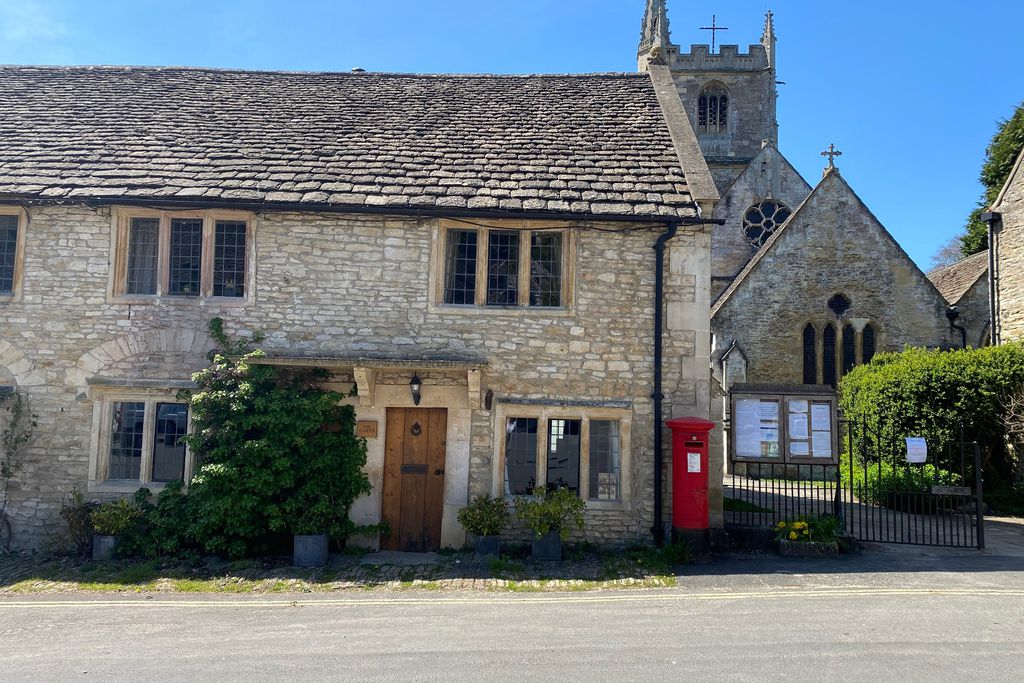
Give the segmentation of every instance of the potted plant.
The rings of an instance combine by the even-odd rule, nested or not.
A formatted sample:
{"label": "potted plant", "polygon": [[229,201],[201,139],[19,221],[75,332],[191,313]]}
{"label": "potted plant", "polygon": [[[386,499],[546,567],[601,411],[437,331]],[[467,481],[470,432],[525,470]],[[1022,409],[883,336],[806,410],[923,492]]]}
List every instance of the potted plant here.
{"label": "potted plant", "polygon": [[777,547],[780,555],[791,557],[837,557],[839,550],[840,520],[831,515],[801,517],[795,520],[778,522],[775,528]]}
{"label": "potted plant", "polygon": [[585,526],[583,512],[585,504],[572,490],[563,487],[550,491],[542,486],[533,491],[532,497],[516,498],[515,505],[516,512],[527,528],[533,532],[533,546],[532,551],[534,560],[556,561],[561,559],[562,542],[567,540],[573,529],[580,530]]}
{"label": "potted plant", "polygon": [[457,516],[458,520],[467,531],[475,537],[475,554],[480,557],[500,557],[501,541],[500,534],[507,527],[510,517],[510,512],[507,502],[502,498],[493,498],[487,494],[476,496],[470,504],[459,510]]}
{"label": "potted plant", "polygon": [[119,542],[119,537],[139,520],[142,512],[135,503],[126,499],[122,499],[98,505],[91,513],[90,520],[94,533],[92,541],[92,558],[96,561],[105,561],[111,559]]}

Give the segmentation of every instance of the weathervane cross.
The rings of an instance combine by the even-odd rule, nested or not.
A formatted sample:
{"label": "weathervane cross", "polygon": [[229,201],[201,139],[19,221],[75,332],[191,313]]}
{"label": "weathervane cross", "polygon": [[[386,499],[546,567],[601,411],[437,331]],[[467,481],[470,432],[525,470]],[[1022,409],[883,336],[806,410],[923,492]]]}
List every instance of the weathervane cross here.
{"label": "weathervane cross", "polygon": [[699,30],[706,30],[711,31],[712,38],[711,43],[711,52],[715,52],[716,34],[719,31],[730,30],[726,27],[721,27],[716,24],[716,16],[714,13],[711,26],[704,27],[700,27]]}
{"label": "weathervane cross", "polygon": [[830,144],[829,148],[825,151],[821,152],[822,156],[828,157],[828,168],[831,169],[835,168],[834,157],[841,156],[843,153],[835,148],[834,144]]}

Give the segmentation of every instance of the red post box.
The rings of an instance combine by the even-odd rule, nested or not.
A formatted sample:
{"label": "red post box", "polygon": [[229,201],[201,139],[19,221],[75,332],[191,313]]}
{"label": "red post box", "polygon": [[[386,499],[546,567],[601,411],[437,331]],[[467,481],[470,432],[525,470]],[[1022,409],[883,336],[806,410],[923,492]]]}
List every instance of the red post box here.
{"label": "red post box", "polygon": [[709,433],[715,427],[715,423],[696,417],[681,417],[667,420],[666,424],[672,430],[672,463],[673,467],[672,510],[672,540],[686,540],[697,553],[706,551],[710,541],[709,522]]}

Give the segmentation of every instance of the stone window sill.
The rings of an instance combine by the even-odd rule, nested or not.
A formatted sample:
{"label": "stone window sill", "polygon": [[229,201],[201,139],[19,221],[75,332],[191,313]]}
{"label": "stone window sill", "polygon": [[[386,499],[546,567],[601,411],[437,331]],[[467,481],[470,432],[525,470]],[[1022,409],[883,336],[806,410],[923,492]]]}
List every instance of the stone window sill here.
{"label": "stone window sill", "polygon": [[146,488],[155,493],[158,493],[166,487],[166,483],[160,482],[152,482],[146,483],[135,481],[106,481],[98,483],[90,482],[87,488],[88,493],[104,493],[133,494],[141,488]]}
{"label": "stone window sill", "polygon": [[471,315],[517,317],[568,317],[574,313],[571,309],[564,307],[510,307],[442,304],[430,306],[430,313],[445,315]]}
{"label": "stone window sill", "polygon": [[252,302],[247,298],[221,297],[196,297],[174,296],[139,296],[117,295],[108,298],[108,303],[115,304],[138,305],[154,305],[193,306],[200,307],[213,306],[223,308],[241,308]]}

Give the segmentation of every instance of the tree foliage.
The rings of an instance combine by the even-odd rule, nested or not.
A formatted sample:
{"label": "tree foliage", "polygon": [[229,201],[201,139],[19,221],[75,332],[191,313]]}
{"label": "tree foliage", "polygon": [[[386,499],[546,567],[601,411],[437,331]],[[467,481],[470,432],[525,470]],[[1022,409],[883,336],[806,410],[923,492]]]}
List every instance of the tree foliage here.
{"label": "tree foliage", "polygon": [[1010,118],[1000,121],[995,134],[986,150],[984,163],[979,178],[984,190],[977,206],[968,218],[965,234],[961,238],[961,250],[964,257],[980,252],[988,248],[987,225],[979,218],[994,202],[1009,176],[1016,159],[1024,148],[1024,102],[1021,102]]}
{"label": "tree foliage", "polygon": [[239,557],[268,551],[275,535],[294,533],[327,533],[340,542],[353,530],[348,515],[353,501],[371,489],[363,468],[366,461],[366,442],[355,437],[355,415],[351,406],[341,406],[342,394],[322,388],[323,372],[292,372],[253,362],[264,354],[245,343],[232,343],[225,337],[220,321],[215,319],[209,328],[222,349],[212,354],[210,365],[192,377],[199,388],[188,396],[192,412],[193,433],[184,438],[199,463],[197,472],[189,487],[188,502],[191,536],[207,551]]}
{"label": "tree foliage", "polygon": [[0,550],[9,550],[11,539],[5,521],[5,513],[8,501],[10,484],[11,479],[15,477],[24,465],[25,450],[31,440],[37,424],[37,416],[30,412],[27,399],[19,392],[0,397],[0,462]]}
{"label": "tree foliage", "polygon": [[1007,448],[1006,429],[1002,416],[1006,400],[1024,386],[1024,344],[1017,343],[994,347],[943,352],[913,349],[876,356],[871,363],[854,369],[843,379],[840,388],[840,398],[845,417],[853,424],[863,424],[878,435],[883,458],[893,458],[902,447],[906,436],[924,436],[931,450],[942,452],[964,439],[979,441],[985,456],[987,473],[1005,482],[1013,477],[1012,452]]}

